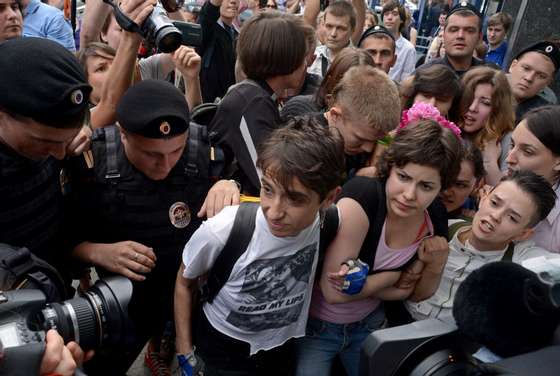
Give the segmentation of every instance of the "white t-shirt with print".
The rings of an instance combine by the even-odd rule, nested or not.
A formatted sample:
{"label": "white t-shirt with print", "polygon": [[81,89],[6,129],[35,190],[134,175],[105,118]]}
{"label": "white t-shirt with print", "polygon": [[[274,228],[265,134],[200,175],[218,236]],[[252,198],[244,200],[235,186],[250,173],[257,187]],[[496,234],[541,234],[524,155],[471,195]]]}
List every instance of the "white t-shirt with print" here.
{"label": "white t-shirt with print", "polygon": [[[280,238],[271,234],[261,208],[257,212],[254,234],[247,248],[233,267],[230,277],[211,303],[204,303],[203,310],[208,320],[215,329],[228,336],[249,343],[251,355],[260,350],[267,350],[281,345],[290,338],[304,336],[316,268],[320,230],[320,223],[318,214],[312,225],[300,232],[297,236]],[[223,248],[231,231],[238,206],[224,208],[218,215],[204,222],[191,238],[183,250],[184,278],[193,279],[209,271]]]}

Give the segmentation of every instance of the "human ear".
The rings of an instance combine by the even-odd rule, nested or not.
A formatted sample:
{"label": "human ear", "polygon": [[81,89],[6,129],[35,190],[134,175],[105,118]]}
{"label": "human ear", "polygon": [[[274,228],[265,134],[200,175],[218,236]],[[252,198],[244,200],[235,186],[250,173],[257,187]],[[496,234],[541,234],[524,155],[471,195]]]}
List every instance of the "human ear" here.
{"label": "human ear", "polygon": [[534,234],[534,229],[532,228],[525,228],[522,233],[510,239],[510,241],[515,241],[519,242],[527,240],[533,236]]}
{"label": "human ear", "polygon": [[321,209],[326,209],[332,205],[340,194],[342,190],[341,186],[337,186],[337,187],[330,191],[322,202],[321,205]]}

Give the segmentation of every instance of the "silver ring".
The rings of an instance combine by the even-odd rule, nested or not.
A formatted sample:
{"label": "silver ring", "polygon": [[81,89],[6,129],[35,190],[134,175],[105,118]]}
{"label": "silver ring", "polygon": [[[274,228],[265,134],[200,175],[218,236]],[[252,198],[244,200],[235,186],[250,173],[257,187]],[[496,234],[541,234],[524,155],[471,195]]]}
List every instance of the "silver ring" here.
{"label": "silver ring", "polygon": [[136,263],[138,260],[139,254],[137,253],[135,253],[133,259]]}

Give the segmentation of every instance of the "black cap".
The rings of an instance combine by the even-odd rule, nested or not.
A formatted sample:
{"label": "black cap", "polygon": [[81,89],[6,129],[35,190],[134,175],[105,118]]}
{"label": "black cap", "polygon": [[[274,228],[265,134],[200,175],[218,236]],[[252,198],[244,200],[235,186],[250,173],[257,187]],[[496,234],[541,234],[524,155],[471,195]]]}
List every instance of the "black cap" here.
{"label": "black cap", "polygon": [[118,104],[116,111],[116,117],[122,128],[129,132],[149,138],[157,139],[171,137],[186,132],[189,126],[190,119],[188,106],[184,96],[176,87],[166,81],[156,80],[143,80],[128,89]]}
{"label": "black cap", "polygon": [[475,15],[481,19],[482,19],[482,16],[479,10],[473,5],[467,1],[461,1],[458,3],[453,7],[451,9],[447,15],[447,19],[449,17],[456,12],[465,10],[472,11]]}
{"label": "black cap", "polygon": [[391,32],[385,27],[381,25],[376,25],[369,28],[365,31],[363,33],[357,45],[359,47],[363,41],[364,40],[370,36],[376,34],[382,34],[386,35],[392,39],[395,43],[395,39]]}
{"label": "black cap", "polygon": [[42,38],[25,37],[12,39],[0,44],[0,107],[15,114],[33,119],[42,124],[57,128],[67,128],[79,125],[88,110],[89,95],[92,89],[88,84],[85,73],[74,55],[56,42]]}
{"label": "black cap", "polygon": [[555,71],[558,71],[560,68],[560,49],[555,43],[543,41],[541,41],[527,47],[518,53],[515,58],[518,59],[524,54],[528,52],[532,52],[532,51],[540,53],[550,58],[555,66]]}

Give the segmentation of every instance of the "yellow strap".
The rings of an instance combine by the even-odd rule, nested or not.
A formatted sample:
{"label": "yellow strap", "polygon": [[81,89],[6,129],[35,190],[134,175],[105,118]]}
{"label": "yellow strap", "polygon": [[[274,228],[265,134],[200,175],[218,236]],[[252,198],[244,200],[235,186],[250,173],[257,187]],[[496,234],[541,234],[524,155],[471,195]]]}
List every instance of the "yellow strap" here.
{"label": "yellow strap", "polygon": [[260,197],[250,196],[242,194],[240,196],[240,202],[247,202],[260,203]]}

